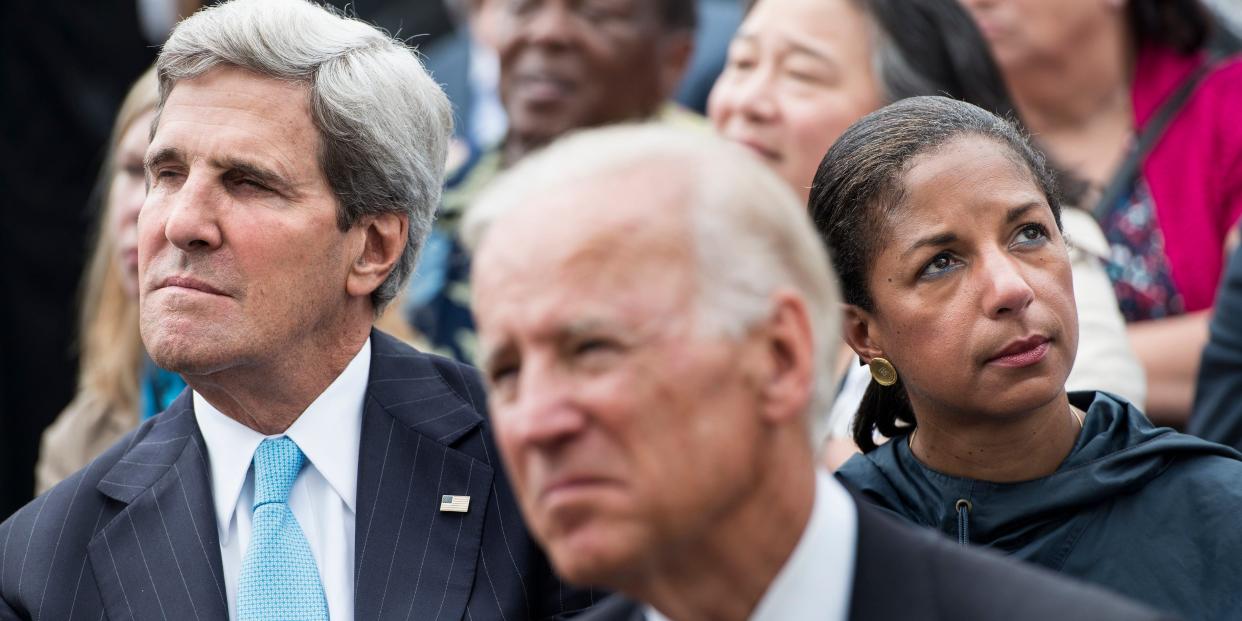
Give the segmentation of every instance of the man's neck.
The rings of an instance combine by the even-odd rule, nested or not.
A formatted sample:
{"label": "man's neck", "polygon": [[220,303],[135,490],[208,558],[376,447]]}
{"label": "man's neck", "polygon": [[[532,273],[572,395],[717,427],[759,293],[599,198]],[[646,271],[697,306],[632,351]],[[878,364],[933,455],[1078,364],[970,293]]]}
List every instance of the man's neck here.
{"label": "man's neck", "polygon": [[808,525],[814,504],[816,482],[812,456],[809,450],[804,454],[769,465],[757,490],[741,506],[713,524],[708,533],[673,550],[666,550],[655,562],[657,569],[646,573],[637,584],[624,587],[623,591],[653,606],[671,619],[682,621],[700,620],[743,621],[751,615],[778,574],[793,553]]}
{"label": "man's neck", "polygon": [[360,350],[369,336],[369,325],[311,342],[306,342],[274,354],[273,358],[253,365],[241,365],[210,374],[184,376],[188,385],[222,413],[243,425],[267,436],[284,432],[343,371]]}
{"label": "man's neck", "polygon": [[1026,415],[1001,419],[984,415],[963,415],[934,412],[934,408],[914,406],[918,426],[908,440],[913,453],[922,463],[936,471],[953,476],[999,483],[1025,481],[1043,477],[1055,472],[1073,448],[1080,431],[1082,413],[1072,410],[1066,394],[1062,392],[1058,397]]}

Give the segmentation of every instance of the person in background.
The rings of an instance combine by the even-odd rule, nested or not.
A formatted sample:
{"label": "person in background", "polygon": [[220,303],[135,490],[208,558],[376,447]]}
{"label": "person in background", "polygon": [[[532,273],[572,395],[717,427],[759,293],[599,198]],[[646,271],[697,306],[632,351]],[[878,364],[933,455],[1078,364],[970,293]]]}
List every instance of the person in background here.
{"label": "person in background", "polygon": [[433,231],[402,305],[407,319],[432,350],[470,363],[475,355],[474,323],[469,308],[469,255],[458,239],[459,222],[475,197],[501,172],[529,153],[574,130],[628,121],[652,120],[677,125],[699,125],[699,117],[670,101],[690,59],[697,18],[695,0],[617,0],[613,2],[579,2],[571,0],[524,0],[504,3],[499,27],[500,91],[509,125],[503,141],[450,174]]}
{"label": "person in background", "polygon": [[503,138],[506,130],[506,119],[499,95],[499,61],[497,53],[500,22],[505,9],[503,0],[447,0],[446,4],[457,26],[452,33],[419,50],[425,56],[428,71],[444,90],[454,108],[454,136],[461,144],[455,147],[460,153],[450,152],[450,169],[465,162],[471,153],[492,147]]}
{"label": "person in background", "polygon": [[137,218],[146,194],[143,162],[159,92],[153,67],[145,72],[131,88],[118,112],[99,184],[102,199],[96,227],[96,240],[83,283],[79,322],[81,358],[77,393],[73,401],[44,433],[36,470],[36,493],[43,493],[61,480],[80,469],[144,420],[165,409],[186,385],[179,375],[159,368],[146,355],[138,331]]}
{"label": "person in background", "polygon": [[601,129],[580,133],[522,162],[491,188],[467,217],[466,236],[477,249],[473,283],[485,377],[500,447],[528,522],[561,574],[572,581],[621,591],[579,618],[586,620],[748,620],[1149,619],[1155,616],[1099,592],[984,553],[959,549],[927,532],[919,532],[852,498],[815,460],[812,428],[834,394],[830,366],[840,328],[840,299],[828,258],[795,195],[775,174],[756,164],[742,149],[710,135],[646,126]]}
{"label": "person in background", "polygon": [[[1070,263],[1060,224],[1060,207],[1044,160],[1011,124],[975,106],[940,96],[901,100],[863,118],[843,134],[826,155],[815,178],[810,215],[829,248],[845,294],[845,339],[868,365],[874,378],[860,408],[854,437],[863,451],[838,469],[838,477],[872,503],[920,525],[950,534],[961,544],[979,544],[1108,588],[1186,619],[1223,620],[1242,616],[1236,585],[1242,577],[1242,566],[1226,560],[1242,557],[1242,537],[1235,520],[1242,508],[1242,455],[1229,448],[1152,425],[1134,405],[1106,392],[1066,392],[1065,382],[1076,355],[1078,335]],[[877,447],[872,435],[877,432],[892,439]]]}
{"label": "person in background", "polygon": [[[712,94],[708,111],[714,126],[724,136],[749,148],[806,200],[819,160],[846,127],[883,105],[909,96],[942,94],[967,101],[1001,116],[1013,115],[1013,106],[998,70],[977,27],[956,0],[760,0],[752,6],[730,49],[728,63]],[[1144,374],[1126,338],[1125,325],[1098,257],[1106,252],[1103,235],[1087,213],[1068,209],[1064,221],[1073,244],[1075,292],[1082,331],[1080,363],[1074,367],[1068,383],[1071,389],[1098,389],[1118,394],[1142,407],[1145,396]],[[856,452],[849,427],[870,377],[845,346],[847,367],[842,393],[833,408],[824,458],[834,467]]]}
{"label": "person in background", "polygon": [[[479,151],[487,150],[503,139],[506,128],[506,118],[499,94],[499,62],[496,51],[499,46],[500,21],[507,9],[500,0],[445,0],[458,26],[453,33],[434,41],[423,49],[429,72],[442,86],[454,105],[455,119],[455,136],[463,142],[459,151],[450,153],[450,169],[455,169]],[[705,113],[708,95],[723,67],[729,42],[740,21],[741,9],[738,0],[697,0],[697,14],[692,55],[675,94],[678,103],[695,112]]]}
{"label": "person in background", "polygon": [[1236,122],[1236,111],[1242,108],[1242,56],[1226,51],[1237,46],[1213,34],[1225,35],[1198,0],[961,0],[983,30],[1024,121],[1052,158],[1090,184],[1088,206],[1101,224],[1109,244],[1107,269],[1149,384],[1147,413],[1159,423],[1183,426],[1189,415],[1200,353],[1208,335],[1207,324],[1223,270],[1227,238],[1242,212],[1242,126]]}

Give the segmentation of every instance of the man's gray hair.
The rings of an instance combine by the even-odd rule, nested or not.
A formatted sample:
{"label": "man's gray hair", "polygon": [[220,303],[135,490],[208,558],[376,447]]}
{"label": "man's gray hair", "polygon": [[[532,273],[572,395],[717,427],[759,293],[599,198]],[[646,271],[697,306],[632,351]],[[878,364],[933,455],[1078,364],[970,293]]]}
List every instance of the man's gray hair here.
{"label": "man's gray hair", "polygon": [[835,394],[834,363],[840,342],[841,316],[838,285],[827,254],[805,210],[786,183],[739,146],[704,132],[647,124],[585,130],[557,141],[543,151],[527,157],[494,182],[468,212],[462,229],[467,245],[477,247],[491,225],[504,213],[581,182],[641,170],[676,170],[674,178],[684,180],[694,202],[690,216],[699,283],[695,306],[702,326],[737,339],[772,312],[772,295],[782,287],[798,291],[807,303],[813,334],[815,383],[808,423],[816,449],[827,435],[826,420]]}
{"label": "man's gray hair", "polygon": [[338,225],[345,231],[365,216],[386,213],[406,214],[409,219],[407,245],[388,278],[370,295],[377,314],[398,294],[414,269],[420,248],[429,232],[440,197],[452,121],[450,103],[411,48],[374,27],[303,0],[235,0],[202,10],[180,23],[164,45],[157,62],[160,92],[159,112],[178,81],[198,77],[218,66],[237,66],[269,77],[307,85],[311,118],[320,135],[319,164],[339,202]]}

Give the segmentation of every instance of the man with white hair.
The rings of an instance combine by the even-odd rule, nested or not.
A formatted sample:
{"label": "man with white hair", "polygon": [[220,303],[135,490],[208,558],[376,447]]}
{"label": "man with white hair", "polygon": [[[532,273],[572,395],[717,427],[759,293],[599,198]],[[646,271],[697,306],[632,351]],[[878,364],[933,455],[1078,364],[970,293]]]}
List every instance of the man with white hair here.
{"label": "man with white hair", "polygon": [[171,407],[0,526],[0,619],[544,619],[588,605],[590,594],[563,588],[525,530],[490,435],[480,381],[472,368],[417,352],[372,328],[372,322],[408,278],[438,202],[451,121],[449,104],[409,48],[372,27],[300,0],[234,0],[200,12],[178,25],[157,60],[161,97],[145,163],[148,195],[139,219],[140,323],[146,350],[159,366],[182,373],[190,388]]}
{"label": "man with white hair", "polygon": [[824,383],[839,334],[840,299],[825,251],[787,185],[737,147],[709,137],[663,129],[626,127],[581,133],[523,161],[482,199],[465,222],[467,238],[476,247],[473,282],[483,364],[498,441],[528,523],[561,574],[574,583],[608,587],[621,592],[581,618],[622,620],[977,619],[1152,619],[1152,615],[1118,598],[988,554],[960,549],[930,533],[916,532],[856,500],[815,463],[813,426],[831,404],[831,386]]}

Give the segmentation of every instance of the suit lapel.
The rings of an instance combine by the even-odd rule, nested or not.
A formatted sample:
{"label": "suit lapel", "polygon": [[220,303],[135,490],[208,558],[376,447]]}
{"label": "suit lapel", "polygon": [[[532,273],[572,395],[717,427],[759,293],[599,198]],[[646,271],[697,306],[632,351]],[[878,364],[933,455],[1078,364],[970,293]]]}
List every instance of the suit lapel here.
{"label": "suit lapel", "polygon": [[193,413],[189,389],[164,413],[155,419],[144,435],[141,431],[122,459],[100,480],[98,491],[127,506],[92,539],[88,547],[90,563],[110,620],[117,621],[128,619],[225,619],[227,612],[216,521],[210,485],[206,450]]}
{"label": "suit lapel", "polygon": [[[476,434],[482,421],[481,415],[446,384],[427,357],[397,344],[381,333],[372,333],[373,356],[363,423],[359,461],[355,558],[355,614],[360,621],[392,618],[429,620],[462,618],[474,580],[484,518],[487,511],[493,475],[491,467],[452,447]],[[469,509],[464,513],[440,511],[443,495],[470,496]]]}

